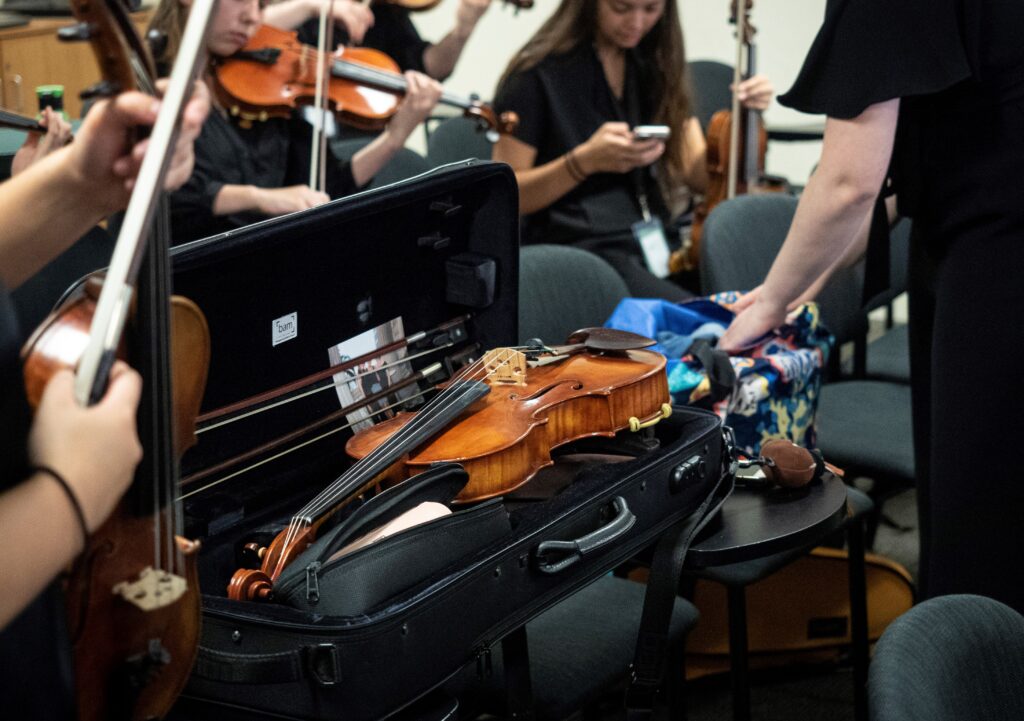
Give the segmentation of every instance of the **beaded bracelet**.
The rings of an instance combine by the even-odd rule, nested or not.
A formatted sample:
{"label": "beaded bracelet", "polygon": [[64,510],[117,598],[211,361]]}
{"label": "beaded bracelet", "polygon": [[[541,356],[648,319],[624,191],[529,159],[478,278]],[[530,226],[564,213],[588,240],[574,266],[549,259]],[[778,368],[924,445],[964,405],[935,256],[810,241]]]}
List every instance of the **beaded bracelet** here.
{"label": "beaded bracelet", "polygon": [[34,473],[41,473],[49,476],[55,480],[64,491],[68,498],[77,518],[82,533],[84,545],[88,545],[89,533],[83,510],[74,492],[63,476],[51,468],[46,466],[36,466],[30,469]]}

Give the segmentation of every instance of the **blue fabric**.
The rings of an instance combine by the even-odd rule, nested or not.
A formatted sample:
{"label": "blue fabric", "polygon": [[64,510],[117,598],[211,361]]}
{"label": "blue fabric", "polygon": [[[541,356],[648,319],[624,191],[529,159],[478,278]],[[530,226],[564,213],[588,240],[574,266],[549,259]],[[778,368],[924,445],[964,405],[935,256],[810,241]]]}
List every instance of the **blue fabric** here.
{"label": "blue fabric", "polygon": [[628,298],[620,302],[605,326],[630,331],[658,340],[651,349],[666,355],[669,390],[675,403],[712,407],[735,432],[738,444],[749,454],[758,454],[762,442],[774,438],[785,438],[810,448],[815,444],[814,420],[822,377],[833,340],[830,334],[820,325],[818,309],[814,304],[806,304],[791,315],[788,323],[730,359],[738,381],[730,397],[711,403],[711,384],[701,362],[686,353],[695,338],[719,338],[735,315],[726,307],[737,300],[741,294],[730,292],[679,304],[658,300]]}

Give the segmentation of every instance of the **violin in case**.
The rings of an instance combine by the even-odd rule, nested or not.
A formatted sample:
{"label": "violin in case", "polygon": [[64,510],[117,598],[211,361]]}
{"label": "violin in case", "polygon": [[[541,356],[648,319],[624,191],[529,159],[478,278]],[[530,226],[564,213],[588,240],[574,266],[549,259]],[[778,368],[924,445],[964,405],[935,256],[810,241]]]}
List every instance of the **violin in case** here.
{"label": "violin in case", "polygon": [[[717,417],[700,410],[669,407],[662,358],[601,329],[539,343],[518,344],[518,242],[517,190],[513,173],[504,165],[469,160],[396,184],[172,249],[174,292],[198,304],[208,321],[211,340],[209,376],[197,424],[197,442],[182,459],[182,503],[187,533],[201,543],[199,571],[203,603],[202,634],[195,667],[171,718],[377,719],[398,713],[488,655],[493,647],[527,621],[656,543],[663,534],[705,512],[728,469],[728,449]],[[587,390],[586,372],[609,377],[628,366],[636,377],[618,380],[614,392]],[[495,450],[495,436],[520,438],[512,450]],[[561,397],[536,420],[534,409],[556,394]],[[527,431],[515,431],[523,407],[531,419]]]}

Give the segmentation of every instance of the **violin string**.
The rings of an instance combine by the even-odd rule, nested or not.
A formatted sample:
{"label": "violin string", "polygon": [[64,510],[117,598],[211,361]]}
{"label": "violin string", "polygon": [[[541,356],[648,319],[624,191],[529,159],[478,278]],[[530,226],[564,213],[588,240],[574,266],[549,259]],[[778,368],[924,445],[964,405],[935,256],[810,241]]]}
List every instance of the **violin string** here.
{"label": "violin string", "polygon": [[[302,531],[312,525],[312,520],[319,512],[319,507],[328,496],[332,498],[351,482],[366,467],[410,436],[412,431],[406,426],[389,438],[369,455],[350,468],[292,517],[286,534],[282,552],[279,556],[274,577],[279,574],[287,552]],[[446,396],[446,392],[442,392],[428,403],[417,415],[434,412],[433,406],[441,404],[445,401],[438,402],[439,398]],[[483,358],[471,364],[451,380],[452,384],[462,379],[476,366],[482,363]],[[461,388],[462,386],[453,385],[448,388]]]}
{"label": "violin string", "polygon": [[[418,359],[453,346],[455,342],[449,342],[443,345],[415,354],[403,357],[396,360],[382,365],[375,371],[365,371],[341,380],[331,382],[323,386],[301,392],[293,396],[288,396],[281,400],[275,402],[210,424],[196,430],[196,435],[237,422],[273,409],[334,388],[374,373]],[[338,374],[346,372],[340,370]]]}
{"label": "violin string", "polygon": [[[415,419],[395,433],[376,449],[354,465],[303,508],[291,520],[283,548],[287,551],[297,539],[300,533],[311,525],[313,520],[319,513],[332,505],[336,499],[350,492],[352,483],[362,473],[364,468],[405,442],[419,432],[419,424],[414,421],[426,418],[431,414],[457,403],[459,399],[472,392],[472,388],[466,382],[470,374],[475,374],[478,366],[484,366],[484,375],[470,380],[477,381],[485,380],[509,363],[515,352],[507,348],[501,350],[507,355],[491,371],[486,371],[487,355],[469,365],[450,380],[451,385],[418,412]],[[278,566],[274,578],[279,572],[286,555],[283,550],[278,559]]]}
{"label": "violin string", "polygon": [[[471,382],[479,382],[487,379],[503,367],[509,365],[513,357],[512,352],[507,349],[500,349],[506,355],[497,366],[489,372],[484,368],[484,373],[481,377],[469,378],[470,374],[476,374],[477,366],[486,366],[487,358],[482,358],[470,365],[451,381],[452,385],[437,396],[421,410],[417,412],[416,420],[427,418],[430,414],[440,412],[452,407],[462,399],[474,391]],[[340,490],[343,496],[349,489],[341,489],[340,486],[347,485],[346,481],[358,476],[361,471],[354,466],[309,503],[303,510],[314,517],[327,506],[331,505],[336,499],[334,491]],[[404,443],[407,437],[414,436],[420,431],[411,421],[388,439],[364,459],[367,463],[372,459],[391,453],[393,448]],[[323,502],[317,503],[321,498]]]}
{"label": "violin string", "polygon": [[[176,501],[182,502],[191,497],[201,494],[230,480],[271,462],[291,454],[302,448],[334,435],[355,425],[364,419],[360,419],[337,427],[288,448],[276,454],[263,459],[253,464],[179,496]],[[430,393],[434,389],[426,389],[401,399],[379,409],[379,412],[391,410]]]}
{"label": "violin string", "polygon": [[[310,515],[315,517],[323,507],[322,498],[328,506],[334,498],[323,498],[331,495],[333,491],[361,473],[362,469],[355,466],[364,466],[377,459],[390,453],[394,448],[403,444],[408,437],[416,436],[420,429],[411,422],[400,429],[358,463],[353,466],[302,509],[299,515]],[[481,366],[485,363],[482,357],[451,379],[451,385],[432,399],[426,406],[418,411],[416,418],[421,419],[451,407],[461,399],[473,391],[472,387],[468,385],[467,380],[477,381],[486,379],[490,374],[486,374],[480,378],[467,379],[469,375],[476,372],[477,366]]]}
{"label": "violin string", "polygon": [[[378,68],[374,68],[355,61],[331,57],[332,67],[339,67],[343,72],[341,77],[355,81],[361,81],[371,85],[377,85],[385,89],[402,93],[408,92],[408,83],[402,74]],[[464,108],[472,107],[473,103],[471,99],[444,90],[441,98],[442,102]],[[315,62],[321,57],[316,49],[304,47],[300,52],[302,59],[309,59]],[[324,65],[321,61],[317,65]]]}

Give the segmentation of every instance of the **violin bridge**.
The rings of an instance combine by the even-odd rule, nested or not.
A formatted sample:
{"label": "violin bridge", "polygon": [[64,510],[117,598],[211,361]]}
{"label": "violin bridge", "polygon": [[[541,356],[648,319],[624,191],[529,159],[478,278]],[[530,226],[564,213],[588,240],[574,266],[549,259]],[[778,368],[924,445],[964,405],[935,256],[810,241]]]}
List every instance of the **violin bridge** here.
{"label": "violin bridge", "polygon": [[171,604],[178,600],[187,591],[187,584],[184,578],[166,571],[146,567],[135,581],[126,581],[118,583],[112,588],[112,592],[144,611],[152,611]]}
{"label": "violin bridge", "polygon": [[499,348],[488,351],[483,357],[482,361],[487,380],[494,384],[525,386],[527,373],[527,359],[525,354],[520,351],[509,348]]}

